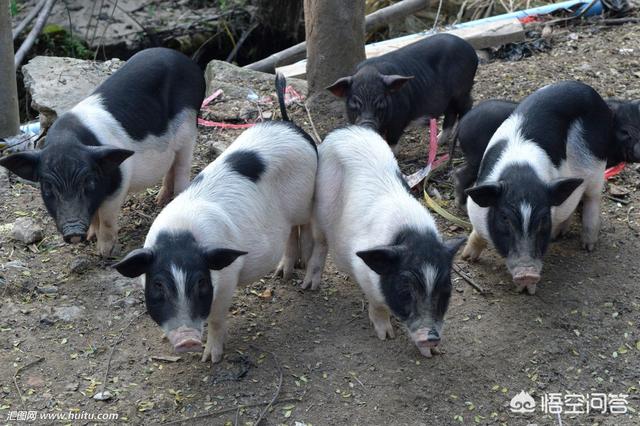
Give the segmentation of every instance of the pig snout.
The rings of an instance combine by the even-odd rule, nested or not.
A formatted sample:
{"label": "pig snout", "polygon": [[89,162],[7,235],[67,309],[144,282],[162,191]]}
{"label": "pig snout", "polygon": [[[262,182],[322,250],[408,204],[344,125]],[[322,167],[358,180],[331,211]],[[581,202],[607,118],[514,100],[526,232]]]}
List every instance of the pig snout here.
{"label": "pig snout", "polygon": [[523,291],[526,287],[528,294],[534,294],[536,289],[536,285],[540,280],[540,269],[533,266],[519,266],[512,269],[512,277],[518,291]]}
{"label": "pig snout", "polygon": [[412,339],[419,350],[423,356],[428,357],[432,356],[431,350],[439,345],[441,339],[439,332],[434,328],[429,329],[420,329],[415,332],[411,333]]}
{"label": "pig snout", "polygon": [[65,222],[60,228],[65,242],[68,243],[76,244],[86,240],[87,230],[87,225],[79,221]]}
{"label": "pig snout", "polygon": [[167,337],[174,348],[175,351],[179,353],[184,352],[197,352],[202,351],[202,344],[201,333],[200,331],[189,327],[182,326],[167,333]]}

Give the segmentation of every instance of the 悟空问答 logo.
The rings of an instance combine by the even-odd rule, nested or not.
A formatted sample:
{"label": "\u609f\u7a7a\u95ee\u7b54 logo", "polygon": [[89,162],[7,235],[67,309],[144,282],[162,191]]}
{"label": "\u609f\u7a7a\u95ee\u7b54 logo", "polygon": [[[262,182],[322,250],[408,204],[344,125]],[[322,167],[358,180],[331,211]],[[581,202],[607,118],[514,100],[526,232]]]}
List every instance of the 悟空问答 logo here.
{"label": "\u609f\u7a7a\u95ee\u7b54 logo", "polygon": [[530,394],[524,391],[523,390],[511,399],[510,404],[510,408],[512,412],[517,413],[531,413],[535,411],[536,402]]}

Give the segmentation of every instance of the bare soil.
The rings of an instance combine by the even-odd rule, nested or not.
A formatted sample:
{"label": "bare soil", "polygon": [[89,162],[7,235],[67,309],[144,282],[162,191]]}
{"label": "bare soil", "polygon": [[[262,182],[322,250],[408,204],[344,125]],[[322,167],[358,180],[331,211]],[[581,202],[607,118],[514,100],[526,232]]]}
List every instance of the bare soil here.
{"label": "bare soil", "polygon": [[[562,425],[638,425],[640,405],[640,287],[638,282],[640,249],[640,169],[632,164],[610,183],[630,192],[619,201],[603,198],[603,227],[597,249],[591,254],[580,249],[578,220],[567,237],[553,244],[546,257],[543,279],[535,296],[516,294],[502,260],[490,249],[477,264],[457,263],[487,292],[481,295],[456,275],[441,354],[425,360],[396,323],[396,339],[379,342],[368,320],[363,296],[357,285],[329,265],[319,292],[300,291],[301,272],[290,284],[269,277],[238,290],[230,315],[230,329],[224,360],[216,365],[200,362],[198,354],[184,354],[175,362],[152,358],[175,355],[145,311],[142,293],[134,280],[124,279],[108,267],[116,259],[102,260],[95,253],[95,245],[66,246],[46,213],[36,187],[13,180],[0,189],[0,412],[3,422],[10,411],[118,413],[118,423],[155,424],[202,416],[188,424],[252,424],[266,405],[237,409],[243,405],[268,402],[279,390],[278,398],[264,424],[362,425],[559,424],[556,415],[511,413],[508,401],[523,389],[538,400],[546,392],[589,394],[595,392],[627,394],[631,411],[625,415],[595,414],[562,415]],[[640,26],[627,25],[613,28],[585,27],[558,29],[551,51],[516,62],[491,62],[480,67],[474,92],[477,100],[498,97],[517,99],[544,85],[562,79],[578,79],[593,85],[605,97],[640,98]],[[121,217],[121,254],[139,246],[158,208],[153,203],[156,189],[129,198]],[[9,239],[6,225],[25,215],[39,220],[45,228],[46,239],[28,248]],[[410,131],[403,139],[399,160],[407,174],[423,164],[427,155],[420,131]],[[235,138],[240,132],[202,129],[193,174],[212,160],[205,145],[209,141]],[[449,171],[434,175],[433,185],[441,192],[445,208],[464,218],[454,206]],[[55,307],[80,306],[81,316],[67,321],[56,316]],[[322,132],[342,123],[316,111],[316,124]],[[464,231],[438,218],[439,226],[447,235],[463,235]],[[308,128],[309,123],[302,108],[293,108],[293,118]],[[114,395],[109,401],[95,401],[92,396],[105,388]],[[71,271],[72,263],[81,273]]]}

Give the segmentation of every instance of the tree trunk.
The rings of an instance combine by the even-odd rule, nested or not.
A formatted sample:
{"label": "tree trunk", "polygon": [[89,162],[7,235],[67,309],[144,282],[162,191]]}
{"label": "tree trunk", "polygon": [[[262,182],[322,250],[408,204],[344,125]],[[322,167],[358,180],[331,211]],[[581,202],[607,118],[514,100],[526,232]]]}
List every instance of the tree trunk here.
{"label": "tree trunk", "polygon": [[11,21],[9,13],[9,0],[0,0],[0,138],[17,135],[19,128],[19,117],[16,75],[14,65],[14,56],[12,36]]}
{"label": "tree trunk", "polygon": [[333,83],[339,78],[352,74],[357,64],[365,59],[364,41],[365,33],[365,0],[304,0],[305,26],[307,45],[307,77],[309,94],[310,98],[318,94],[325,93],[325,88]]}

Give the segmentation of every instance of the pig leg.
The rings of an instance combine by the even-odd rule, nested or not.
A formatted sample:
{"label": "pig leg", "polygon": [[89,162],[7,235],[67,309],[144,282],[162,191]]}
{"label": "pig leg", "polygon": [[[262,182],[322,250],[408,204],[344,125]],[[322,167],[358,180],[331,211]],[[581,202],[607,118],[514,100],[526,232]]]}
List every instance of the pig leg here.
{"label": "pig leg", "polygon": [[300,238],[299,242],[300,246],[300,263],[299,267],[302,269],[306,268],[306,264],[307,265],[312,254],[313,246],[313,238],[312,233],[311,224],[300,225]]}
{"label": "pig leg", "polygon": [[444,143],[450,142],[451,136],[455,123],[456,123],[457,113],[456,109],[450,104],[447,108],[444,114],[443,129],[438,140],[439,147]]}
{"label": "pig leg", "polygon": [[325,266],[328,249],[328,245],[325,237],[321,230],[316,225],[312,224],[313,238],[313,249],[309,260],[307,266],[305,277],[301,286],[304,290],[310,288],[315,291],[319,287],[321,280],[321,276]]}
{"label": "pig leg", "polygon": [[99,219],[99,225],[97,229],[97,249],[99,254],[104,257],[108,257],[112,252],[117,239],[118,228],[117,221],[120,210],[126,195],[126,191],[122,190],[114,196],[114,197],[103,202],[98,211]]}
{"label": "pig leg", "polygon": [[564,236],[568,231],[570,227],[572,219],[571,216],[564,221],[560,223],[555,227],[552,230],[552,240],[555,240],[560,238]]}
{"label": "pig leg", "polygon": [[287,242],[283,256],[278,265],[274,273],[274,277],[282,277],[282,280],[286,282],[290,280],[293,274],[294,267],[296,260],[298,257],[298,226],[291,227],[291,231]]}
{"label": "pig leg", "polygon": [[592,190],[589,188],[585,191],[583,199],[582,218],[582,246],[589,252],[594,250],[597,241],[601,223],[600,211],[601,203],[601,195],[602,183]]}
{"label": "pig leg", "polygon": [[174,190],[174,186],[175,164],[175,159],[174,162],[164,177],[162,185],[156,197],[156,204],[159,206],[163,206],[167,204],[171,199],[173,195]]}
{"label": "pig leg", "polygon": [[176,196],[186,189],[190,181],[191,167],[193,155],[193,151],[195,142],[195,136],[193,136],[190,141],[177,152],[173,164],[173,196]]}
{"label": "pig leg", "polygon": [[481,253],[487,245],[487,242],[476,232],[478,231],[473,230],[470,235],[462,254],[462,258],[471,261],[476,261],[479,257]]}
{"label": "pig leg", "polygon": [[88,242],[97,237],[97,232],[98,234],[100,220],[99,219],[99,213],[97,210],[92,217],[92,221],[88,230],[86,238]]}
{"label": "pig leg", "polygon": [[237,276],[229,279],[220,279],[219,282],[223,284],[215,286],[214,296],[208,320],[208,335],[202,357],[202,362],[206,362],[210,359],[213,364],[221,361],[227,332],[227,314],[231,304],[233,295],[237,286]]}
{"label": "pig leg", "polygon": [[468,188],[472,186],[476,178],[476,171],[478,170],[473,170],[470,164],[467,163],[455,169],[454,173],[455,195],[455,200],[457,205],[462,209],[466,204],[466,199],[467,197],[464,191]]}
{"label": "pig leg", "polygon": [[360,284],[368,301],[368,308],[369,318],[374,327],[377,337],[381,340],[385,340],[387,337],[391,338],[395,337],[393,329],[390,320],[390,311],[384,303],[380,303],[372,292],[374,285],[371,281],[361,282]]}

